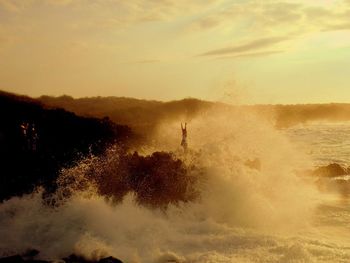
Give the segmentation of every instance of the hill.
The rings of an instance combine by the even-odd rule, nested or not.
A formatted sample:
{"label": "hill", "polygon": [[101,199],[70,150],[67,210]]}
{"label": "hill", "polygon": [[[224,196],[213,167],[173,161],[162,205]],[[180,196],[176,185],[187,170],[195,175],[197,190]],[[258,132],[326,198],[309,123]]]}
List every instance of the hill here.
{"label": "hill", "polygon": [[91,153],[97,155],[103,152],[109,144],[117,142],[121,145],[126,145],[133,135],[129,127],[115,124],[107,118],[101,119],[76,116],[76,114],[65,110],[48,108],[39,101],[23,96],[18,96],[0,91],[0,116],[1,120],[0,133],[0,167],[1,171],[0,184],[0,201],[14,195],[18,195],[32,191],[35,186],[42,185],[49,189],[54,188],[55,180],[61,168],[71,166],[82,157]]}
{"label": "hill", "polygon": [[211,108],[216,107],[224,108],[228,110],[251,111],[271,120],[277,128],[284,128],[299,124],[303,124],[315,121],[326,121],[331,122],[350,121],[350,104],[342,103],[318,104],[273,105],[253,105],[239,106],[231,105],[215,102],[204,101],[196,99],[185,99],[177,101],[166,102],[142,100],[130,98],[116,97],[96,97],[75,99],[68,96],[53,97],[43,96],[37,99],[46,105],[53,107],[60,107],[83,116],[108,117],[115,122],[130,126],[136,131],[141,134],[156,127],[162,121],[180,116],[185,120],[191,119],[200,113]]}
{"label": "hill", "polygon": [[188,120],[192,118],[197,114],[216,105],[215,103],[193,99],[186,99],[178,101],[165,102],[142,100],[130,98],[116,97],[96,97],[75,99],[68,96],[53,97],[43,96],[37,99],[47,106],[55,108],[60,107],[73,112],[79,115],[84,116],[104,117],[107,116],[114,122],[129,126],[140,135],[145,136],[153,130],[157,125],[163,121],[181,116],[184,120]]}

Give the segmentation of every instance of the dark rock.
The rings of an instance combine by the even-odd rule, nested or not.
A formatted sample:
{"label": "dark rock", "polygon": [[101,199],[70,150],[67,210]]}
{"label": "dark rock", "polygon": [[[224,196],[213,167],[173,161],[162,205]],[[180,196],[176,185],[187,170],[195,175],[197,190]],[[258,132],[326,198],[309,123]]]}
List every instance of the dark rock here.
{"label": "dark rock", "polygon": [[121,201],[124,196],[129,192],[133,192],[138,203],[143,205],[160,208],[164,208],[171,203],[187,202],[192,201],[198,197],[199,193],[196,186],[201,172],[195,167],[187,167],[184,162],[171,153],[167,152],[155,152],[150,155],[143,156],[136,152],[132,153],[122,153],[118,154],[118,158],[112,157],[107,160],[99,160],[91,165],[91,171],[86,172],[89,182],[95,182],[100,194],[104,196],[112,197],[117,201]]}
{"label": "dark rock", "polygon": [[28,250],[24,253],[23,252],[22,257],[31,259],[36,256],[41,252],[35,249],[30,249]]}
{"label": "dark rock", "polygon": [[22,258],[22,257],[18,255],[13,255],[15,256],[3,257],[5,258],[0,258],[0,263],[21,263],[25,262]]}
{"label": "dark rock", "polygon": [[0,258],[0,263],[49,263],[49,261],[39,260],[32,259],[32,257],[33,257],[39,253],[39,251],[35,250],[30,250],[28,255],[25,256],[28,258],[23,258],[22,256],[18,255],[9,256],[9,257]]}
{"label": "dark rock", "polygon": [[73,254],[68,257],[62,259],[67,263],[123,263],[122,261],[116,258],[112,257],[112,256],[101,259],[97,261],[93,261],[87,260],[85,258]]}
{"label": "dark rock", "polygon": [[104,258],[99,260],[98,263],[123,263],[122,261],[116,258],[109,256],[111,257]]}
{"label": "dark rock", "polygon": [[64,262],[69,263],[90,263],[93,261],[89,261],[85,259],[82,257],[72,254],[73,255],[68,256],[67,258],[63,258]]}
{"label": "dark rock", "polygon": [[335,177],[342,176],[348,174],[348,171],[340,165],[336,163],[333,163],[326,166],[320,167],[313,171],[313,175],[317,176],[326,177]]}

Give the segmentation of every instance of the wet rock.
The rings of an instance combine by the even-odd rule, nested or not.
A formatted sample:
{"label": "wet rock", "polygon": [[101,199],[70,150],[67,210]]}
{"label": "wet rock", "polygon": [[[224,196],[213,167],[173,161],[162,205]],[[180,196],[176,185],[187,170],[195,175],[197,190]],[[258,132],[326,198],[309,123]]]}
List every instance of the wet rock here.
{"label": "wet rock", "polygon": [[98,261],[98,263],[123,263],[122,261],[116,258],[109,256],[111,257],[104,258]]}
{"label": "wet rock", "polygon": [[104,258],[101,259],[97,261],[94,261],[88,260],[82,257],[73,254],[68,257],[63,259],[64,262],[69,263],[123,263],[122,261],[118,259],[111,256]]}
{"label": "wet rock", "polygon": [[313,175],[317,176],[326,177],[335,177],[342,176],[348,174],[348,171],[340,165],[336,163],[333,163],[326,166],[320,167],[313,171]]}
{"label": "wet rock", "polygon": [[[39,254],[39,250],[31,249],[33,250],[29,250],[21,256],[22,255],[15,255],[2,258],[0,258],[0,263],[48,263],[51,261],[37,260],[32,258]],[[95,261],[88,260],[80,256],[78,256],[73,254],[65,258],[58,262],[73,263],[123,263],[122,261],[118,259],[111,256]],[[56,262],[58,261],[54,261],[52,262]]]}
{"label": "wet rock", "polygon": [[23,252],[22,256],[24,259],[29,260],[29,259],[31,260],[41,252],[35,249],[30,249],[28,250],[24,253]]}
{"label": "wet rock", "polygon": [[[8,257],[0,258],[0,263],[49,263],[49,261],[39,260],[30,259],[26,259],[19,255],[13,255]],[[33,249],[32,251],[34,251]]]}
{"label": "wet rock", "polygon": [[85,259],[82,257],[72,254],[73,255],[68,256],[67,258],[63,258],[63,261],[67,263],[88,263],[92,262]]}
{"label": "wet rock", "polygon": [[5,257],[0,259],[0,263],[20,263],[24,262],[24,261],[21,256],[17,255],[15,255],[13,256]]}

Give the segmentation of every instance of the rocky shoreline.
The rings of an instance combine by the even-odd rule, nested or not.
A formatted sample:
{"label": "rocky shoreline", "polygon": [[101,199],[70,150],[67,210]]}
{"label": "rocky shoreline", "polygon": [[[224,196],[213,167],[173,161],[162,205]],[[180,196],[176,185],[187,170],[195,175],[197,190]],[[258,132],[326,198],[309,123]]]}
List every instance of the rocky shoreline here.
{"label": "rocky shoreline", "polygon": [[0,263],[26,263],[24,262],[31,263],[48,263],[52,262],[71,263],[123,263],[122,261],[118,259],[111,256],[110,256],[95,260],[90,260],[83,257],[72,254],[70,256],[63,258],[59,260],[45,260],[37,259],[38,256],[40,252],[39,251],[34,249],[35,250],[30,250],[27,252],[21,255],[18,254],[0,258]]}

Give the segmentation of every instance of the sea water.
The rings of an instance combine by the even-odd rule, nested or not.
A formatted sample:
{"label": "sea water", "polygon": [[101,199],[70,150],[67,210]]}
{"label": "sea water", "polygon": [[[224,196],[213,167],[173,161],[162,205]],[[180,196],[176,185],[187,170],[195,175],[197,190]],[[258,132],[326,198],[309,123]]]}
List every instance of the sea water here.
{"label": "sea water", "polygon": [[[132,193],[128,194],[121,203],[114,203],[90,190],[83,189],[62,202],[60,206],[50,207],[42,202],[40,190],[30,195],[12,198],[0,204],[0,252],[3,256],[18,253],[34,248],[40,251],[38,258],[56,260],[73,253],[95,260],[105,256],[114,256],[126,262],[208,262],[350,262],[350,207],[348,198],[336,193],[319,192],[312,179],[299,178],[295,171],[335,162],[345,165],[349,164],[349,124],[320,124],[294,127],[282,131],[274,129],[269,123],[250,115],[217,112],[203,115],[189,122],[189,146],[197,157],[178,155],[185,162],[191,161],[202,168],[203,181],[199,186],[201,196],[196,201],[171,205],[166,209],[149,208],[136,204]],[[159,127],[153,144],[144,150],[144,155],[156,150],[175,150],[178,145],[177,119]],[[257,169],[245,166],[246,160],[260,160],[261,166]]]}
{"label": "sea water", "polygon": [[304,125],[298,125],[284,130],[287,136],[302,149],[310,155],[315,166],[323,166],[332,163],[337,163],[346,167],[350,165],[350,122],[334,123],[327,123],[316,123]]}

